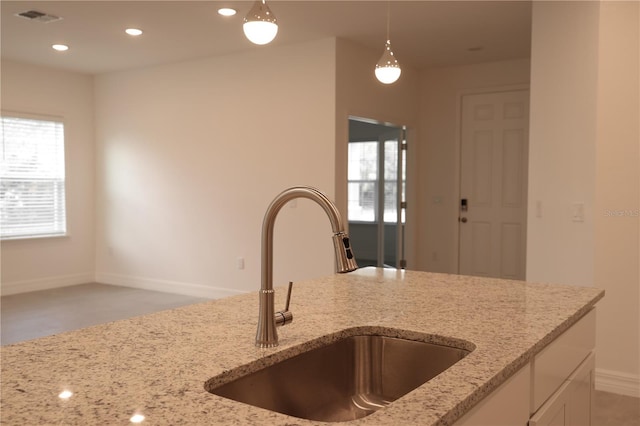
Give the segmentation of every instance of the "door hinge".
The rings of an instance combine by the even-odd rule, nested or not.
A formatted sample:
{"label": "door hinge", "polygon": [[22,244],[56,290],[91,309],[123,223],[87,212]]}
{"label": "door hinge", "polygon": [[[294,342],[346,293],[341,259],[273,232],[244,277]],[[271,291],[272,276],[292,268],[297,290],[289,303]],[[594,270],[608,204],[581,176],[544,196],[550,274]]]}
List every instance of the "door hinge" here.
{"label": "door hinge", "polygon": [[401,201],[400,206],[402,209],[406,209],[407,207],[407,202],[405,201],[403,202],[402,203]]}
{"label": "door hinge", "polygon": [[401,150],[407,150],[408,148],[408,144],[405,142],[401,144]]}

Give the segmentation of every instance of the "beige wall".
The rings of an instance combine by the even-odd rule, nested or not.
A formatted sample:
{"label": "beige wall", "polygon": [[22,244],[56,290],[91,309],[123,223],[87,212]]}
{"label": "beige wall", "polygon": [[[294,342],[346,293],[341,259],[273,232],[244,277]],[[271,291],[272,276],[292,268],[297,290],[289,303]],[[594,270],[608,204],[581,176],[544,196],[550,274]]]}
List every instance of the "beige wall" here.
{"label": "beige wall", "polygon": [[[634,2],[534,2],[532,52],[528,248],[527,280],[548,281],[602,287],[608,292],[598,308],[596,387],[640,396],[639,306],[638,249],[638,137],[638,51],[638,4]],[[574,203],[585,203],[585,222],[572,222],[570,206]],[[534,217],[536,202],[542,202],[542,217]],[[612,217],[607,211],[630,211],[621,217]]]}
{"label": "beige wall", "polygon": [[94,263],[94,165],[93,80],[92,76],[21,64],[3,60],[1,66],[2,77],[1,106],[3,110],[57,116],[64,118],[65,129],[66,191],[68,236],[62,237],[7,241],[1,242],[1,278],[3,295],[41,289],[84,283],[93,279]]}
{"label": "beige wall", "polygon": [[598,81],[598,109],[595,171],[596,175],[594,224],[595,228],[595,285],[606,290],[606,298],[599,303],[598,344],[599,387],[607,390],[610,385],[615,390],[620,383],[627,385],[627,393],[640,397],[640,276],[638,269],[640,262],[639,238],[640,184],[640,91],[639,42],[640,2],[604,2],[600,8]]}
{"label": "beige wall", "polygon": [[[248,53],[190,61],[139,70],[106,74],[96,77],[97,165],[97,279],[101,282],[159,289],[202,296],[217,297],[259,289],[260,283],[260,244],[262,219],[269,203],[281,190],[294,185],[313,185],[334,198],[335,176],[335,40],[328,39],[297,45],[259,49]],[[274,285],[329,274],[334,270],[330,223],[321,208],[308,200],[300,200],[281,211],[275,228]],[[237,258],[244,258],[245,269],[237,269]]]}
{"label": "beige wall", "polygon": [[459,138],[458,133],[459,123],[460,99],[463,94],[501,90],[505,88],[528,88],[530,63],[528,59],[515,60],[460,66],[436,68],[424,70],[420,76],[420,89],[419,120],[420,136],[417,148],[418,219],[416,269],[438,272],[457,273],[459,168]]}

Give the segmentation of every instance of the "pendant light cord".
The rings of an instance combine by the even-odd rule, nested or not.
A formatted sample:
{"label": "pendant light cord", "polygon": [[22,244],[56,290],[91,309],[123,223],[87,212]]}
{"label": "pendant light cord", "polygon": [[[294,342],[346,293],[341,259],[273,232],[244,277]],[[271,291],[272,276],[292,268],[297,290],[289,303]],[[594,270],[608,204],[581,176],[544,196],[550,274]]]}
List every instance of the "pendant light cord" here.
{"label": "pendant light cord", "polygon": [[387,5],[387,41],[390,41],[389,35],[390,31],[390,1],[388,0]]}

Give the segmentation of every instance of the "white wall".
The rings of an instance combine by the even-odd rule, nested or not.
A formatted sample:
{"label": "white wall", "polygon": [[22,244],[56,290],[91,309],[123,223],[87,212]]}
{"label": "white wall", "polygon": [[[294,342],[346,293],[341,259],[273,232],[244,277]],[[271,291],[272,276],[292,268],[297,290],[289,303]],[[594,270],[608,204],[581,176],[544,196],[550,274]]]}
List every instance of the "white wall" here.
{"label": "white wall", "polygon": [[[376,80],[374,73],[375,65],[382,54],[384,45],[379,50],[372,50],[342,39],[338,39],[336,49],[336,103],[335,107],[336,123],[336,201],[340,210],[346,212],[347,198],[347,153],[349,137],[349,116],[366,118],[399,126],[407,126],[407,138],[409,145],[407,171],[409,183],[415,181],[413,177],[417,171],[416,155],[418,104],[417,90],[418,86],[418,73],[408,64],[402,62],[402,58],[398,58],[402,69],[401,77],[395,84],[385,85]],[[409,269],[415,269],[415,229],[417,225],[416,188],[408,184],[407,191],[407,225],[405,241],[406,255]]]}
{"label": "white wall", "polygon": [[[593,236],[595,183],[595,153],[597,106],[598,32],[598,16],[599,4],[595,2],[534,2],[533,11],[530,122],[530,145],[527,265],[527,280],[593,286],[594,241]],[[574,203],[584,203],[585,218],[583,222],[573,222],[571,210]],[[538,202],[541,206],[541,217],[535,217]]]}
{"label": "white wall", "polygon": [[[534,2],[533,7],[528,247],[527,279],[531,281],[548,281],[600,287],[608,292],[598,308],[596,387],[603,389],[640,396],[639,306],[638,251],[638,148],[638,4],[634,2]],[[572,222],[570,206],[574,203],[585,203],[585,222]],[[606,210],[633,211],[628,217],[609,217]],[[542,202],[542,217],[535,217],[535,203]]]}
{"label": "white wall", "polygon": [[528,59],[514,60],[460,66],[433,68],[422,71],[420,78],[420,115],[419,122],[420,134],[417,152],[418,162],[418,207],[417,252],[416,265],[417,269],[437,272],[457,273],[458,204],[459,184],[459,131],[460,99],[463,94],[498,90],[507,87],[527,88],[529,81],[529,73],[530,63]]}
{"label": "white wall", "polygon": [[5,241],[1,242],[1,278],[3,295],[83,283],[92,281],[94,268],[94,163],[93,80],[91,76],[23,64],[2,60],[1,69],[2,74],[1,105],[3,110],[58,116],[64,119],[65,129],[66,191],[68,236],[62,237]]}
{"label": "white wall", "polygon": [[[269,203],[280,192],[290,186],[306,184],[319,188],[332,198],[335,185],[335,39],[328,39],[292,46],[255,48],[252,52],[103,75],[96,77],[97,167],[97,281],[151,288],[201,296],[216,297],[260,289],[260,244],[262,219]],[[285,206],[278,217],[275,229],[274,285],[332,273],[334,265],[330,223],[321,208],[308,200],[299,200],[293,208]],[[239,256],[245,259],[245,270],[236,269]]]}
{"label": "white wall", "polygon": [[639,63],[640,41],[640,2],[603,2],[600,8],[598,79],[598,109],[595,171],[596,175],[594,224],[595,228],[595,285],[606,289],[605,299],[599,303],[598,334],[598,388],[619,391],[623,388],[628,394],[640,396],[640,275],[638,269],[640,262],[639,240],[640,184],[640,70]]}

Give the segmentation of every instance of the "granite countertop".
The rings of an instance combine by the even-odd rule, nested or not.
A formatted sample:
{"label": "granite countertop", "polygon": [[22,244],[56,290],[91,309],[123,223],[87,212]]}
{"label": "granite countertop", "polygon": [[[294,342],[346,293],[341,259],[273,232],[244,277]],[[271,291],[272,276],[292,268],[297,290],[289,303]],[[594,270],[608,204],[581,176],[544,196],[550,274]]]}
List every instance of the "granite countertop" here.
{"label": "granite countertop", "polygon": [[[257,286],[255,292],[115,322],[3,347],[1,373],[1,423],[9,425],[92,424],[126,425],[134,414],[144,414],[144,424],[199,425],[204,424],[305,425],[314,423],[229,400],[206,392],[203,384],[213,377],[243,365],[303,350],[305,342],[359,326],[390,328],[428,334],[441,343],[466,341],[475,345],[474,351],[440,375],[381,410],[348,424],[451,424],[527,362],[545,346],[589,311],[605,292],[595,288],[540,284],[463,276],[368,268],[347,274],[295,283],[291,303],[294,323],[278,329],[281,344],[277,348],[259,349],[254,346],[258,307]],[[284,307],[285,287],[276,287],[276,309]],[[57,397],[62,390],[72,390],[73,396],[66,400]]]}

